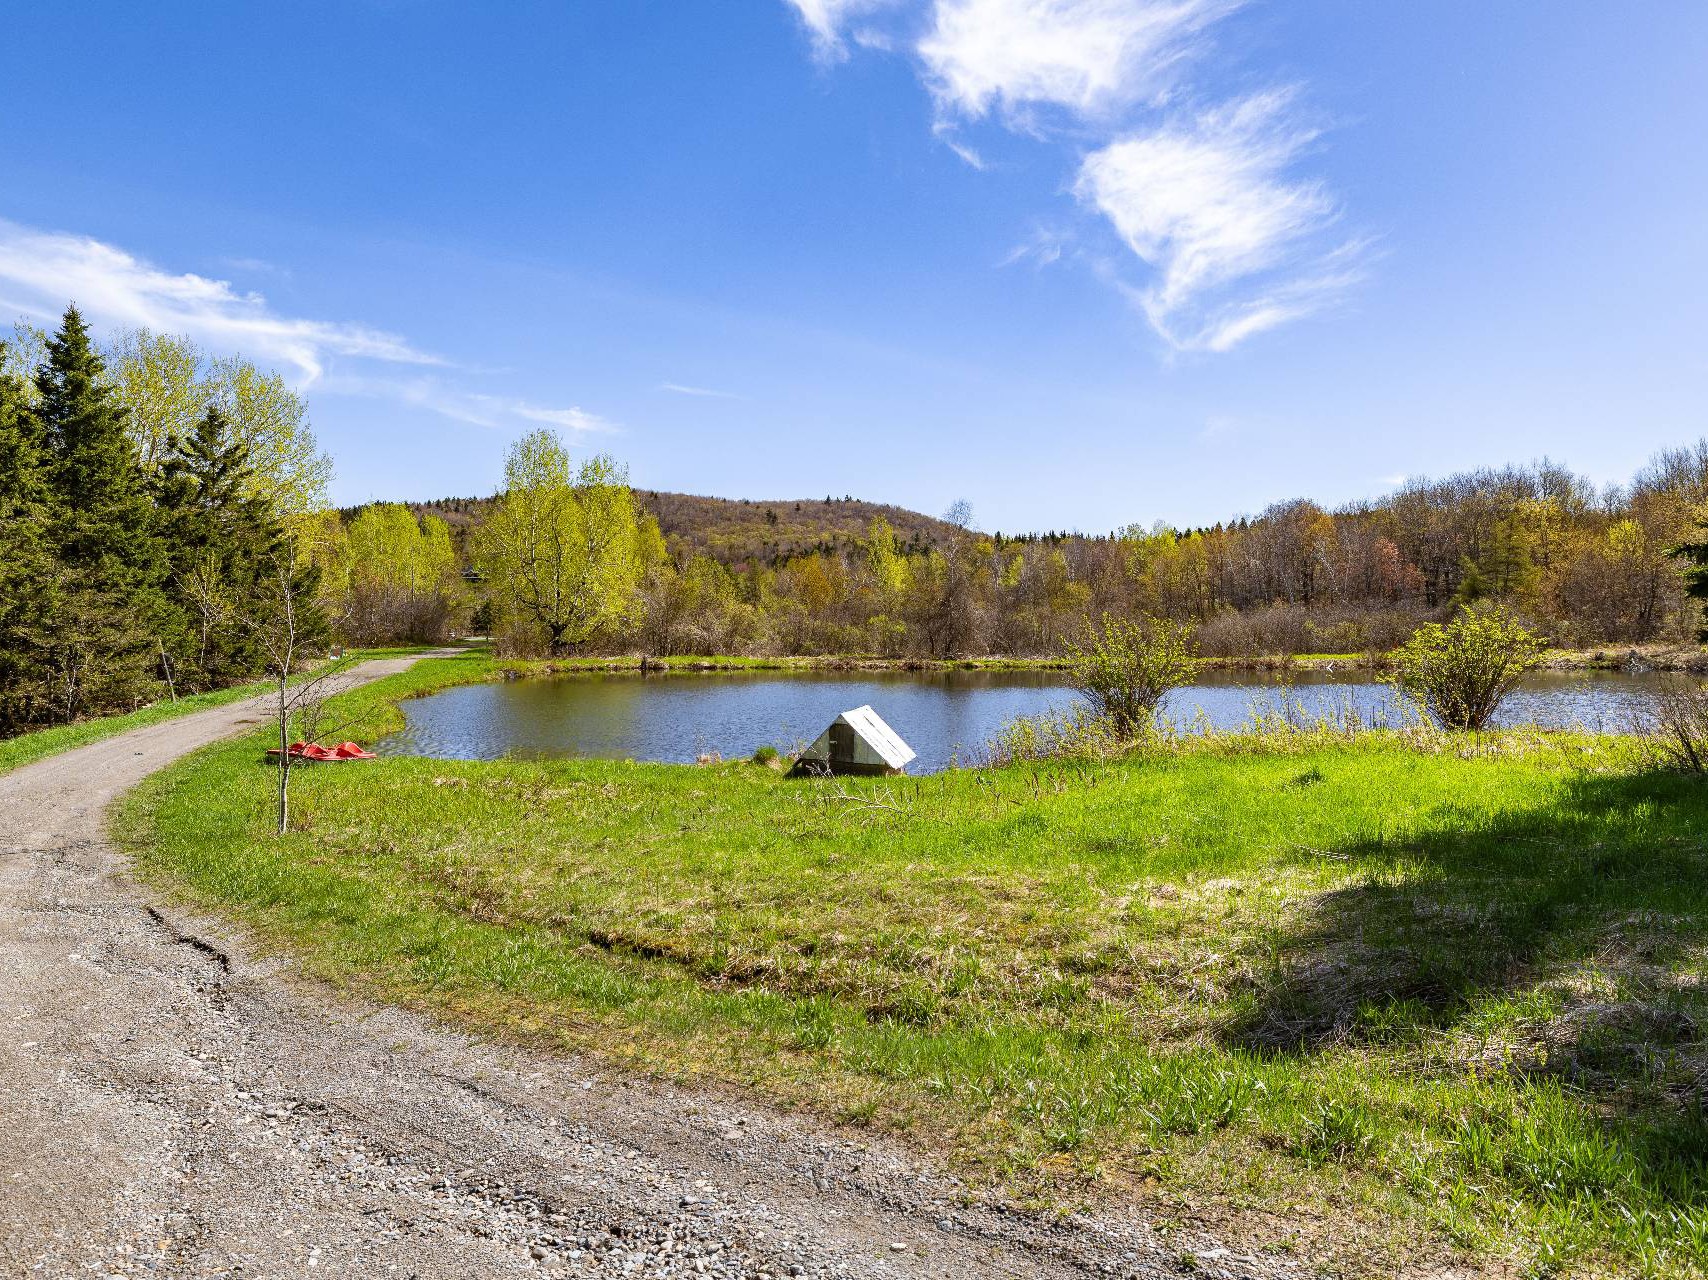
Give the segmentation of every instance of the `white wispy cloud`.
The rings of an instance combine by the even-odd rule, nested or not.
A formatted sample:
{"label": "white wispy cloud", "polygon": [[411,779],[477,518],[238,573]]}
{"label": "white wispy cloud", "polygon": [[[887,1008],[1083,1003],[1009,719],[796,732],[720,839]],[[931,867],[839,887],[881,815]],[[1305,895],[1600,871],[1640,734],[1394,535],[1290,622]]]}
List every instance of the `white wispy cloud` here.
{"label": "white wispy cloud", "polygon": [[1312,312],[1357,276],[1356,255],[1348,244],[1323,250],[1320,237],[1336,221],[1336,205],[1319,182],[1287,177],[1290,164],[1318,135],[1292,118],[1293,89],[1256,94],[1210,111],[1123,138],[1085,157],[1074,191],[1106,216],[1133,253],[1154,268],[1154,280],[1134,294],[1154,328],[1177,348],[1225,351],[1251,335]]}
{"label": "white wispy cloud", "polygon": [[667,382],[660,385],[660,389],[668,392],[695,397],[725,399],[740,399],[741,397],[731,392],[677,383]]}
{"label": "white wispy cloud", "polygon": [[1203,29],[1236,7],[1240,0],[936,0],[932,28],[917,46],[928,84],[941,110],[976,120],[997,109],[1017,117],[1033,106],[1061,107],[1082,115],[1101,114],[1166,91],[1179,65],[1191,54]]}
{"label": "white wispy cloud", "polygon": [[486,428],[501,428],[521,422],[538,422],[577,434],[619,432],[618,425],[578,407],[553,408],[518,398],[464,390],[433,376],[399,377],[338,373],[327,376],[320,389],[329,394],[385,399],[429,411],[452,420]]}
{"label": "white wispy cloud", "polygon": [[607,433],[619,431],[616,425],[579,407],[549,408],[518,400],[506,400],[501,398],[497,400],[503,411],[526,420],[548,424],[575,433]]}
{"label": "white wispy cloud", "polygon": [[[897,5],[898,0],[786,0],[796,11],[812,36],[815,52],[824,59],[834,61],[846,56],[844,37],[851,23]],[[861,30],[854,33],[858,44],[868,48],[881,49],[889,47],[889,40],[881,32]]]}
{"label": "white wispy cloud", "polygon": [[51,325],[68,301],[75,302],[94,329],[137,328],[188,335],[216,352],[235,353],[294,371],[297,385],[324,393],[384,398],[474,425],[496,428],[520,422],[539,422],[578,434],[618,430],[612,423],[579,407],[552,407],[521,398],[474,391],[451,384],[440,374],[374,373],[374,366],[450,367],[451,361],[421,350],[399,335],[365,325],[281,316],[260,293],[238,291],[228,282],[189,273],[173,273],[99,239],[59,232],[45,232],[0,219],[0,309],[31,315]]}
{"label": "white wispy cloud", "polygon": [[1006,267],[1029,261],[1040,268],[1054,265],[1062,259],[1070,238],[1066,233],[1056,228],[1038,227],[1025,240],[1018,244],[999,261],[998,266]]}
{"label": "white wispy cloud", "polygon": [[[1298,86],[1255,92],[1220,105],[1188,112],[1181,103],[1214,100],[1191,83],[1195,61],[1208,45],[1210,27],[1245,5],[1245,0],[914,0],[907,8],[919,73],[935,102],[934,134],[977,170],[985,168],[988,150],[971,146],[964,135],[984,121],[1075,147],[1073,190],[1084,206],[1105,217],[1137,260],[1085,253],[1078,256],[1131,299],[1163,341],[1176,350],[1225,352],[1257,334],[1325,309],[1364,276],[1367,243],[1350,235],[1332,244],[1339,206],[1323,184],[1295,171],[1319,136],[1318,126],[1306,122]],[[820,41],[843,56],[847,24],[882,7],[864,0],[790,0]],[[1003,261],[1055,261],[1060,249],[1028,242]]]}
{"label": "white wispy cloud", "polygon": [[442,358],[419,350],[399,335],[358,324],[279,316],[260,294],[239,292],[228,282],[189,273],[172,273],[112,245],[85,236],[37,230],[0,219],[0,301],[14,309],[42,317],[56,316],[69,298],[98,327],[141,327],[189,335],[221,350],[241,350],[256,359],[293,366],[306,386],[323,375],[328,357],[341,356],[412,365],[443,365]]}

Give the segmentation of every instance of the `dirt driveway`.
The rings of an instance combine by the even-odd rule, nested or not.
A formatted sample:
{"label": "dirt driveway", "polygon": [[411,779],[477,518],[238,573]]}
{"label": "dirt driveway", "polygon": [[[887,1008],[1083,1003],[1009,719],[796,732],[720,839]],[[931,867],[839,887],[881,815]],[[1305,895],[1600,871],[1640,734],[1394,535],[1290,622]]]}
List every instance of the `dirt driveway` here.
{"label": "dirt driveway", "polygon": [[[1158,1235],[1140,1220],[1042,1221],[972,1197],[958,1182],[884,1144],[867,1142],[749,1104],[621,1076],[589,1060],[537,1057],[477,1041],[397,1010],[356,1005],[293,976],[285,964],[249,959],[236,932],[213,921],[186,918],[126,880],[122,860],[102,839],[104,808],[124,790],[211,737],[237,732],[265,713],[247,702],[135,731],[0,776],[0,1274],[7,1276],[437,1277],[564,1276],[1018,1276],[1125,1275],[1298,1276],[1307,1270],[1290,1261],[1249,1259],[1196,1237]],[[366,663],[358,675],[372,680],[409,665],[404,659]]]}

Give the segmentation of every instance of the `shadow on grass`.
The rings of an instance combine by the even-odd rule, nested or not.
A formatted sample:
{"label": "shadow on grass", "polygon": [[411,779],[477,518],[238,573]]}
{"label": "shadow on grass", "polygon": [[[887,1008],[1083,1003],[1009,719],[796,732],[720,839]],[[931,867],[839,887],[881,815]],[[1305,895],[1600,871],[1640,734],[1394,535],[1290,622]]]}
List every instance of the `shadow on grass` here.
{"label": "shadow on grass", "polygon": [[1702,941],[1708,901],[1708,785],[1697,779],[1652,771],[1620,776],[1584,776],[1564,783],[1548,806],[1500,813],[1437,811],[1423,827],[1336,850],[1365,873],[1359,882],[1321,896],[1304,915],[1278,925],[1273,969],[1261,983],[1253,1009],[1223,1032],[1225,1041],[1238,1047],[1308,1053],[1333,1043],[1390,1038],[1425,1028],[1450,1028],[1487,1015],[1491,1000],[1529,1001],[1539,984],[1555,982],[1552,1011],[1533,1027],[1535,1068],[1570,1074],[1577,1085],[1615,1092],[1656,1076],[1657,1058],[1675,1059],[1697,1042],[1705,995],[1679,967],[1691,945]]}
{"label": "shadow on grass", "polygon": [[1277,926],[1274,964],[1248,1014],[1223,1029],[1224,1044],[1270,1054],[1307,1057],[1334,1048],[1417,1045],[1424,1074],[1500,1076],[1536,1087],[1472,1122],[1461,1116],[1457,1160],[1575,1212],[1630,1203],[1667,1206],[1671,1227],[1646,1217],[1646,1231],[1670,1249],[1689,1236],[1708,1253],[1708,1039],[1708,985],[1699,976],[1708,902],[1708,783],[1663,772],[1584,777],[1563,784],[1549,806],[1489,815],[1486,811],[1438,812],[1421,828],[1337,850],[1365,873],[1360,882],[1321,896],[1304,915]]}

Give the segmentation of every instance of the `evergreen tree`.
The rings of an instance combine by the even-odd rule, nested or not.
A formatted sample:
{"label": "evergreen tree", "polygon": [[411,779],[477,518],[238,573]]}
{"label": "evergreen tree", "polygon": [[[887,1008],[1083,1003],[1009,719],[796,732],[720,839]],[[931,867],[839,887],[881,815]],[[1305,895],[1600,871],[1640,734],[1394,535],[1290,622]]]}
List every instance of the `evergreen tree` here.
{"label": "evergreen tree", "polygon": [[[0,372],[0,730],[10,731],[43,715],[44,674],[38,642],[47,632],[52,610],[53,565],[46,538],[48,493],[39,420],[30,407],[25,386],[12,376]],[[5,349],[0,345],[0,369],[5,366]]]}
{"label": "evergreen tree", "polygon": [[68,720],[90,707],[116,708],[134,704],[149,694],[159,660],[157,630],[168,611],[162,588],[166,570],[153,509],[135,448],[126,430],[125,411],[109,384],[80,314],[71,306],[47,346],[47,359],[36,375],[37,413],[46,447],[51,513],[50,540],[59,568],[51,636],[44,637],[57,714]]}
{"label": "evergreen tree", "polygon": [[1697,639],[1708,644],[1708,624],[1700,607],[1703,602],[1708,601],[1708,520],[1699,520],[1694,527],[1695,537],[1668,549],[1667,554],[1686,563],[1682,571],[1686,597],[1698,603]]}
{"label": "evergreen tree", "polygon": [[1492,588],[1488,578],[1476,561],[1468,556],[1462,556],[1460,562],[1460,580],[1454,595],[1455,601],[1462,606],[1467,606],[1482,600],[1491,594]]}
{"label": "evergreen tree", "polygon": [[252,633],[239,623],[263,593],[269,560],[284,534],[270,505],[254,495],[254,478],[246,446],[235,436],[221,410],[211,406],[199,417],[189,438],[167,440],[157,483],[158,522],[165,541],[169,599],[174,609],[166,629],[171,641],[161,646],[173,680],[204,687],[257,672],[265,662]]}

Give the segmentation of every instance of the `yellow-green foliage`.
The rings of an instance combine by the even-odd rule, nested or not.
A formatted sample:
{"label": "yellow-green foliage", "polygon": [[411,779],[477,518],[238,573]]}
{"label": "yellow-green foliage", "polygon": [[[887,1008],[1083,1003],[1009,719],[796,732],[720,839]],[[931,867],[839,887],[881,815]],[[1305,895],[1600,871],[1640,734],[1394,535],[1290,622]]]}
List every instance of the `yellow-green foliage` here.
{"label": "yellow-green foliage", "polygon": [[476,539],[475,554],[496,611],[506,625],[536,633],[553,654],[630,620],[638,605],[644,555],[657,556],[657,540],[642,531],[624,471],[606,454],[594,457],[572,470],[567,450],[551,431],[528,433],[512,447],[506,462],[504,491]]}
{"label": "yellow-green foliage", "polygon": [[1521,677],[1540,663],[1547,648],[1544,639],[1525,628],[1511,613],[1501,607],[1464,607],[1451,623],[1424,625],[1392,655],[1396,683],[1424,704],[1445,728],[1474,730],[1483,728]]}

